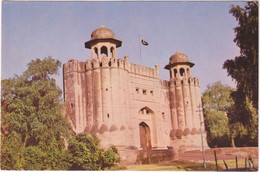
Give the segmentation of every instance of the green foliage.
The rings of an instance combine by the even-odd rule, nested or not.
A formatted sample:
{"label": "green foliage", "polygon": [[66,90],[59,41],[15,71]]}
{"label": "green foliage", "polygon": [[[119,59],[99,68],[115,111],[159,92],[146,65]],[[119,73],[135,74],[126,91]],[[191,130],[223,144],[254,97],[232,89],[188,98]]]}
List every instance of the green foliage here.
{"label": "green foliage", "polygon": [[236,80],[237,85],[237,89],[233,92],[231,96],[234,101],[234,106],[229,110],[228,114],[231,134],[232,144],[234,147],[235,143],[239,146],[257,146],[258,132],[258,2],[254,1],[248,3],[243,9],[239,6],[234,6],[230,9],[230,13],[235,17],[238,22],[238,26],[234,30],[236,35],[234,41],[240,49],[240,55],[232,59],[226,60],[223,66],[223,68],[227,70],[229,76]]}
{"label": "green foliage", "polygon": [[231,87],[222,85],[221,82],[217,82],[207,86],[207,88],[203,94],[202,99],[202,101],[204,109],[205,129],[207,132],[207,137],[208,145],[211,147],[221,147],[230,146],[230,142],[229,135],[230,137],[230,132],[227,113],[229,110],[233,105],[233,100],[230,96],[230,93],[231,95],[233,89]]}
{"label": "green foliage", "polygon": [[204,91],[202,99],[203,105],[204,108],[209,111],[212,110],[220,111],[224,112],[228,112],[229,108],[233,105],[233,100],[230,96],[231,93],[234,89],[228,86],[223,85],[220,81],[217,82],[210,85],[207,85],[207,89]]}
{"label": "green foliage", "polygon": [[[253,107],[252,102],[251,103],[247,97],[246,100],[245,104],[242,105],[244,106],[242,109],[237,107],[236,105],[231,108],[228,113],[231,136],[233,144],[233,146],[258,146],[258,114],[256,108]],[[241,122],[241,118],[239,117],[243,117],[243,114],[251,114],[249,115],[253,117],[249,120],[249,125],[245,125]],[[237,93],[239,92],[234,92],[233,96]]]}
{"label": "green foliage", "polygon": [[[16,76],[13,78],[2,80],[1,95],[1,139],[2,161],[1,163],[2,169],[24,169],[33,170],[56,169],[60,167],[60,162],[64,149],[64,138],[68,137],[70,127],[67,121],[61,113],[62,104],[61,101],[61,95],[62,91],[57,86],[55,80],[50,76],[56,74],[61,64],[59,61],[51,58],[46,58],[43,60],[34,60],[28,64],[28,69],[20,76]],[[15,138],[17,142],[13,142]]]}
{"label": "green foliage", "polygon": [[42,170],[47,169],[47,168],[44,162],[45,162],[46,152],[45,154],[42,150],[35,146],[29,146],[25,148],[23,152],[24,162],[24,167],[23,165],[24,170]]}
{"label": "green foliage", "polygon": [[89,136],[85,134],[78,134],[70,139],[68,149],[70,166],[70,170],[103,170],[106,168],[111,168],[115,163],[119,162],[119,158],[117,156],[117,151],[116,147],[112,146],[106,151],[103,151],[105,150],[99,148],[99,140],[96,136],[96,135]]}
{"label": "green foliage", "polygon": [[[258,109],[258,2],[254,1],[248,3],[243,9],[239,6],[234,6],[230,9],[230,13],[235,17],[238,22],[238,26],[234,30],[236,34],[234,41],[240,49],[240,56],[235,57],[235,59],[231,59],[224,62],[223,68],[227,70],[229,76],[236,80],[237,86],[237,91],[240,95],[240,99],[242,99],[238,101],[245,103],[247,96],[253,103],[254,108]],[[249,119],[253,116],[247,116],[247,114],[244,114],[248,120],[242,120],[243,123],[249,122]]]}
{"label": "green foliage", "polygon": [[21,136],[15,132],[11,132],[11,133],[4,137],[2,134],[1,141],[1,169],[10,170],[17,170],[21,169],[20,154],[21,156]]}

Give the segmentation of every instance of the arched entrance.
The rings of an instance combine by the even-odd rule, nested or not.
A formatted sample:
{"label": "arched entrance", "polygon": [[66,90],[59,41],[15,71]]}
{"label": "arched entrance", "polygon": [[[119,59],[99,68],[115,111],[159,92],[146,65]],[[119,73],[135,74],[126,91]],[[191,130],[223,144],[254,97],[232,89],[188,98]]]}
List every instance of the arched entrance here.
{"label": "arched entrance", "polygon": [[149,126],[146,123],[142,122],[139,124],[140,140],[141,148],[145,150],[147,149],[151,149],[152,148],[151,143],[151,135]]}

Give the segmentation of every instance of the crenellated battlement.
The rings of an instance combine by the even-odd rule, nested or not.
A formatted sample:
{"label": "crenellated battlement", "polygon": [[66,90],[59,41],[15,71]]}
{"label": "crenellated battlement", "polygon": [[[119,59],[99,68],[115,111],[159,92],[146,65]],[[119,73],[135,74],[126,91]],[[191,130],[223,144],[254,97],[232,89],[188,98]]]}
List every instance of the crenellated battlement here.
{"label": "crenellated battlement", "polygon": [[71,72],[84,72],[85,70],[85,64],[86,63],[82,62],[72,59],[71,58],[68,62],[63,65],[64,74]]}
{"label": "crenellated battlement", "polygon": [[197,87],[201,86],[199,84],[199,79],[195,77],[185,77],[181,78],[171,78],[170,83],[174,84],[176,86],[184,85],[199,86]]}
{"label": "crenellated battlement", "polygon": [[124,59],[119,58],[118,60],[117,58],[103,57],[100,61],[99,58],[93,58],[90,60],[85,61],[87,62],[82,62],[75,60],[69,60],[67,64],[66,62],[64,65],[64,73],[73,72],[85,72],[89,70],[93,70],[99,68],[99,69],[106,68],[117,68],[125,70],[129,72],[129,73],[150,77],[155,78],[159,78],[159,66],[155,64],[155,69],[128,62],[129,57],[125,55]]}
{"label": "crenellated battlement", "polygon": [[169,87],[169,81],[165,80],[160,80],[159,83],[160,81],[160,85],[162,89],[168,89]]}

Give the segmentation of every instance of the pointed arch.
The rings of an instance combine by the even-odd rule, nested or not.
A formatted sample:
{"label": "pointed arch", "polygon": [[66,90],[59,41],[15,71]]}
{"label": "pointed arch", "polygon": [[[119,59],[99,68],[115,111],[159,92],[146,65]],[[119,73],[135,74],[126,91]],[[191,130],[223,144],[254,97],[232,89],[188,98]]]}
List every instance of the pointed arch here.
{"label": "pointed arch", "polygon": [[[157,132],[156,117],[154,111],[150,108],[146,106],[142,108],[138,111],[139,117],[140,115],[139,120],[140,118],[142,122],[140,124],[143,122],[147,124],[148,124],[149,128],[150,137],[151,143],[148,143],[156,147],[158,142],[157,139]],[[148,130],[144,130],[144,128],[140,128],[141,126],[139,125],[139,132],[144,132],[148,133]],[[140,133],[140,137],[141,137],[142,133]]]}
{"label": "pointed arch", "polygon": [[185,70],[182,68],[180,68],[180,76],[185,76]]}
{"label": "pointed arch", "polygon": [[104,54],[107,56],[108,56],[108,51],[106,46],[102,46],[101,49],[101,55]]}
{"label": "pointed arch", "polygon": [[140,147],[145,150],[150,149],[152,148],[151,141],[151,135],[150,128],[145,122],[141,122],[139,125],[140,139]]}

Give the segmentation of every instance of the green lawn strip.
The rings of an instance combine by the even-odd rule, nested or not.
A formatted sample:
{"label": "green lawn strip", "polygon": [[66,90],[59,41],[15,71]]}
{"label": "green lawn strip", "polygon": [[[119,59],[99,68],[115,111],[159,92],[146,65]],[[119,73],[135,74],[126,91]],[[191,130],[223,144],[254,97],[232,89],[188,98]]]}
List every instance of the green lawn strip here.
{"label": "green lawn strip", "polygon": [[[215,161],[206,161],[207,166],[206,170],[203,166],[202,160],[201,162],[193,162],[195,163],[179,161],[175,161],[168,164],[149,164],[137,165],[130,167],[126,169],[122,169],[120,170],[135,171],[216,171]],[[229,169],[235,169],[236,167],[236,163],[235,159],[233,160],[225,160],[226,164],[227,164]],[[227,170],[226,169],[223,160],[219,159],[218,162],[218,170],[223,171]],[[245,159],[238,159],[238,168],[240,169],[245,168]],[[254,159],[254,165],[256,165],[258,164],[258,160],[256,159]],[[247,163],[247,168],[249,168],[248,161]],[[115,170],[117,169],[112,169]]]}
{"label": "green lawn strip", "polygon": [[153,164],[137,165],[129,168],[126,170],[133,171],[215,171],[216,169],[215,164],[213,163],[207,163],[207,167],[206,169],[204,168],[202,163],[198,163],[180,162],[174,162],[170,164]]}

